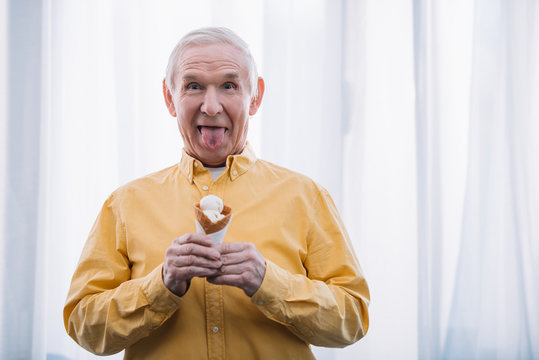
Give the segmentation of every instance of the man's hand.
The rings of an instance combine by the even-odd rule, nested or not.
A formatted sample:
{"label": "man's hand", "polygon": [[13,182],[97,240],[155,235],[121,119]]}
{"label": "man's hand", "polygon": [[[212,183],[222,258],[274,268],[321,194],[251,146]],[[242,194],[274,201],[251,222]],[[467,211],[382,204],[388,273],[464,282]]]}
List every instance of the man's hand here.
{"label": "man's hand", "polygon": [[231,242],[222,244],[220,247],[222,265],[219,274],[215,276],[208,276],[207,280],[213,284],[230,285],[240,288],[250,297],[256,292],[262,283],[265,274],[266,262],[264,258],[252,243]]}
{"label": "man's hand", "polygon": [[174,239],[170,247],[166,250],[162,276],[165,285],[170,291],[179,296],[183,296],[189,287],[190,281],[193,277],[205,277],[217,275],[222,264],[219,251],[212,245],[211,239],[205,235],[196,233],[188,233],[176,239]]}

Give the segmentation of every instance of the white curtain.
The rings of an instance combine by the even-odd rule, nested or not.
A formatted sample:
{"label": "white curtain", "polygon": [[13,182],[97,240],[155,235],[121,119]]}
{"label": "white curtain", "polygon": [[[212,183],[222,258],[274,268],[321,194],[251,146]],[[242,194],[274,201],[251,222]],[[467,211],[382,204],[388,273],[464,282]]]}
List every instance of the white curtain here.
{"label": "white curtain", "polygon": [[0,257],[0,357],[8,359],[96,359],[68,338],[62,325],[62,309],[69,282],[86,236],[105,197],[122,183],[177,162],[182,144],[174,119],[168,115],[161,96],[161,82],[170,51],[179,38],[189,30],[206,25],[228,26],[250,43],[267,88],[261,112],[251,120],[249,138],[259,156],[307,174],[329,189],[340,210],[371,288],[371,327],[366,338],[345,349],[315,349],[318,359],[539,359],[539,132],[539,4],[532,0],[413,0],[293,0],[252,1],[0,0],[0,187]]}
{"label": "white curtain", "polygon": [[346,130],[343,134],[343,215],[371,289],[370,328],[365,339],[335,354],[335,359],[417,359],[418,323],[418,283],[416,157],[414,105],[413,36],[413,14],[411,2],[397,1],[359,1],[346,1],[345,62],[344,74]]}
{"label": "white curtain", "polygon": [[474,42],[471,83],[469,126],[469,141],[466,190],[462,223],[460,252],[443,357],[449,359],[465,359],[471,357],[483,359],[539,359],[539,160],[539,8],[537,1],[490,1],[480,0],[475,2]]}
{"label": "white curtain", "polygon": [[472,52],[474,37],[473,1],[432,1],[416,0],[413,5],[414,15],[414,73],[416,93],[415,103],[417,168],[417,189],[418,219],[417,224],[418,270],[418,359],[439,359],[448,324],[451,300],[454,289],[455,274],[462,226],[464,199],[467,178],[469,113]]}

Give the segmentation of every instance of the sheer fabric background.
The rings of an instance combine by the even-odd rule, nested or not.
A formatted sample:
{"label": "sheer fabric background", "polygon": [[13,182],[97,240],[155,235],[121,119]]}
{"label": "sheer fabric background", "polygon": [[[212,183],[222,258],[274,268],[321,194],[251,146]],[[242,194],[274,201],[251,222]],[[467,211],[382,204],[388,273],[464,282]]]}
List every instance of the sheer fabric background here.
{"label": "sheer fabric background", "polygon": [[178,162],[182,145],[174,119],[168,115],[162,99],[161,81],[170,51],[180,37],[191,29],[208,25],[229,26],[250,44],[267,88],[261,112],[251,120],[249,137],[259,156],[307,174],[329,190],[341,212],[372,290],[371,327],[366,338],[345,349],[314,349],[319,359],[527,359],[539,357],[539,178],[539,70],[539,6],[536,1],[444,1],[348,0],[210,1],[0,0],[0,200],[0,254],[3,266],[0,279],[0,357],[8,359],[92,359],[96,357],[81,349],[64,332],[61,313],[70,279],[89,230],[103,201],[114,189],[128,181]]}

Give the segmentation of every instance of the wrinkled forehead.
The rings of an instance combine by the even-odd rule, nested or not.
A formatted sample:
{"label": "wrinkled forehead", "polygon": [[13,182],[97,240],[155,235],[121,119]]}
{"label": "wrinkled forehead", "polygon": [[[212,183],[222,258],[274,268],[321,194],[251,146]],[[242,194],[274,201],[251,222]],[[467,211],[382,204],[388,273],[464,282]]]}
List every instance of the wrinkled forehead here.
{"label": "wrinkled forehead", "polygon": [[176,65],[177,75],[183,76],[187,73],[195,71],[225,71],[229,73],[237,73],[240,78],[248,78],[248,63],[247,58],[242,50],[233,45],[224,43],[213,43],[211,44],[195,44],[189,45],[182,50],[178,58]]}

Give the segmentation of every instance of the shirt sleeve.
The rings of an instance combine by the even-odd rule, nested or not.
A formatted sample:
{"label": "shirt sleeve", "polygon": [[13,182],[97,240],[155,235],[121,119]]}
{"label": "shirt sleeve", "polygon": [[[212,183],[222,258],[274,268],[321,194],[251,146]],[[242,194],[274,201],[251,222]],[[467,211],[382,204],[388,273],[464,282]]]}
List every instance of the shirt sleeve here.
{"label": "shirt sleeve", "polygon": [[130,264],[127,254],[124,227],[119,214],[118,206],[114,206],[118,201],[113,194],[105,203],[90,233],[72,280],[64,310],[64,325],[69,335],[84,348],[96,354],[105,355],[116,353],[146,336],[153,330],[157,328],[175,312],[182,303],[182,299],[168,290],[162,281],[162,264],[143,278],[131,279]]}
{"label": "shirt sleeve", "polygon": [[284,325],[299,338],[313,345],[329,347],[343,347],[355,342],[365,335],[369,327],[368,306],[370,299],[369,290],[346,231],[335,206],[330,196],[325,189],[321,189],[314,204],[314,214],[308,240],[308,253],[304,262],[307,276],[300,274],[294,274],[266,259],[266,272],[262,284],[251,300],[265,316]]}

